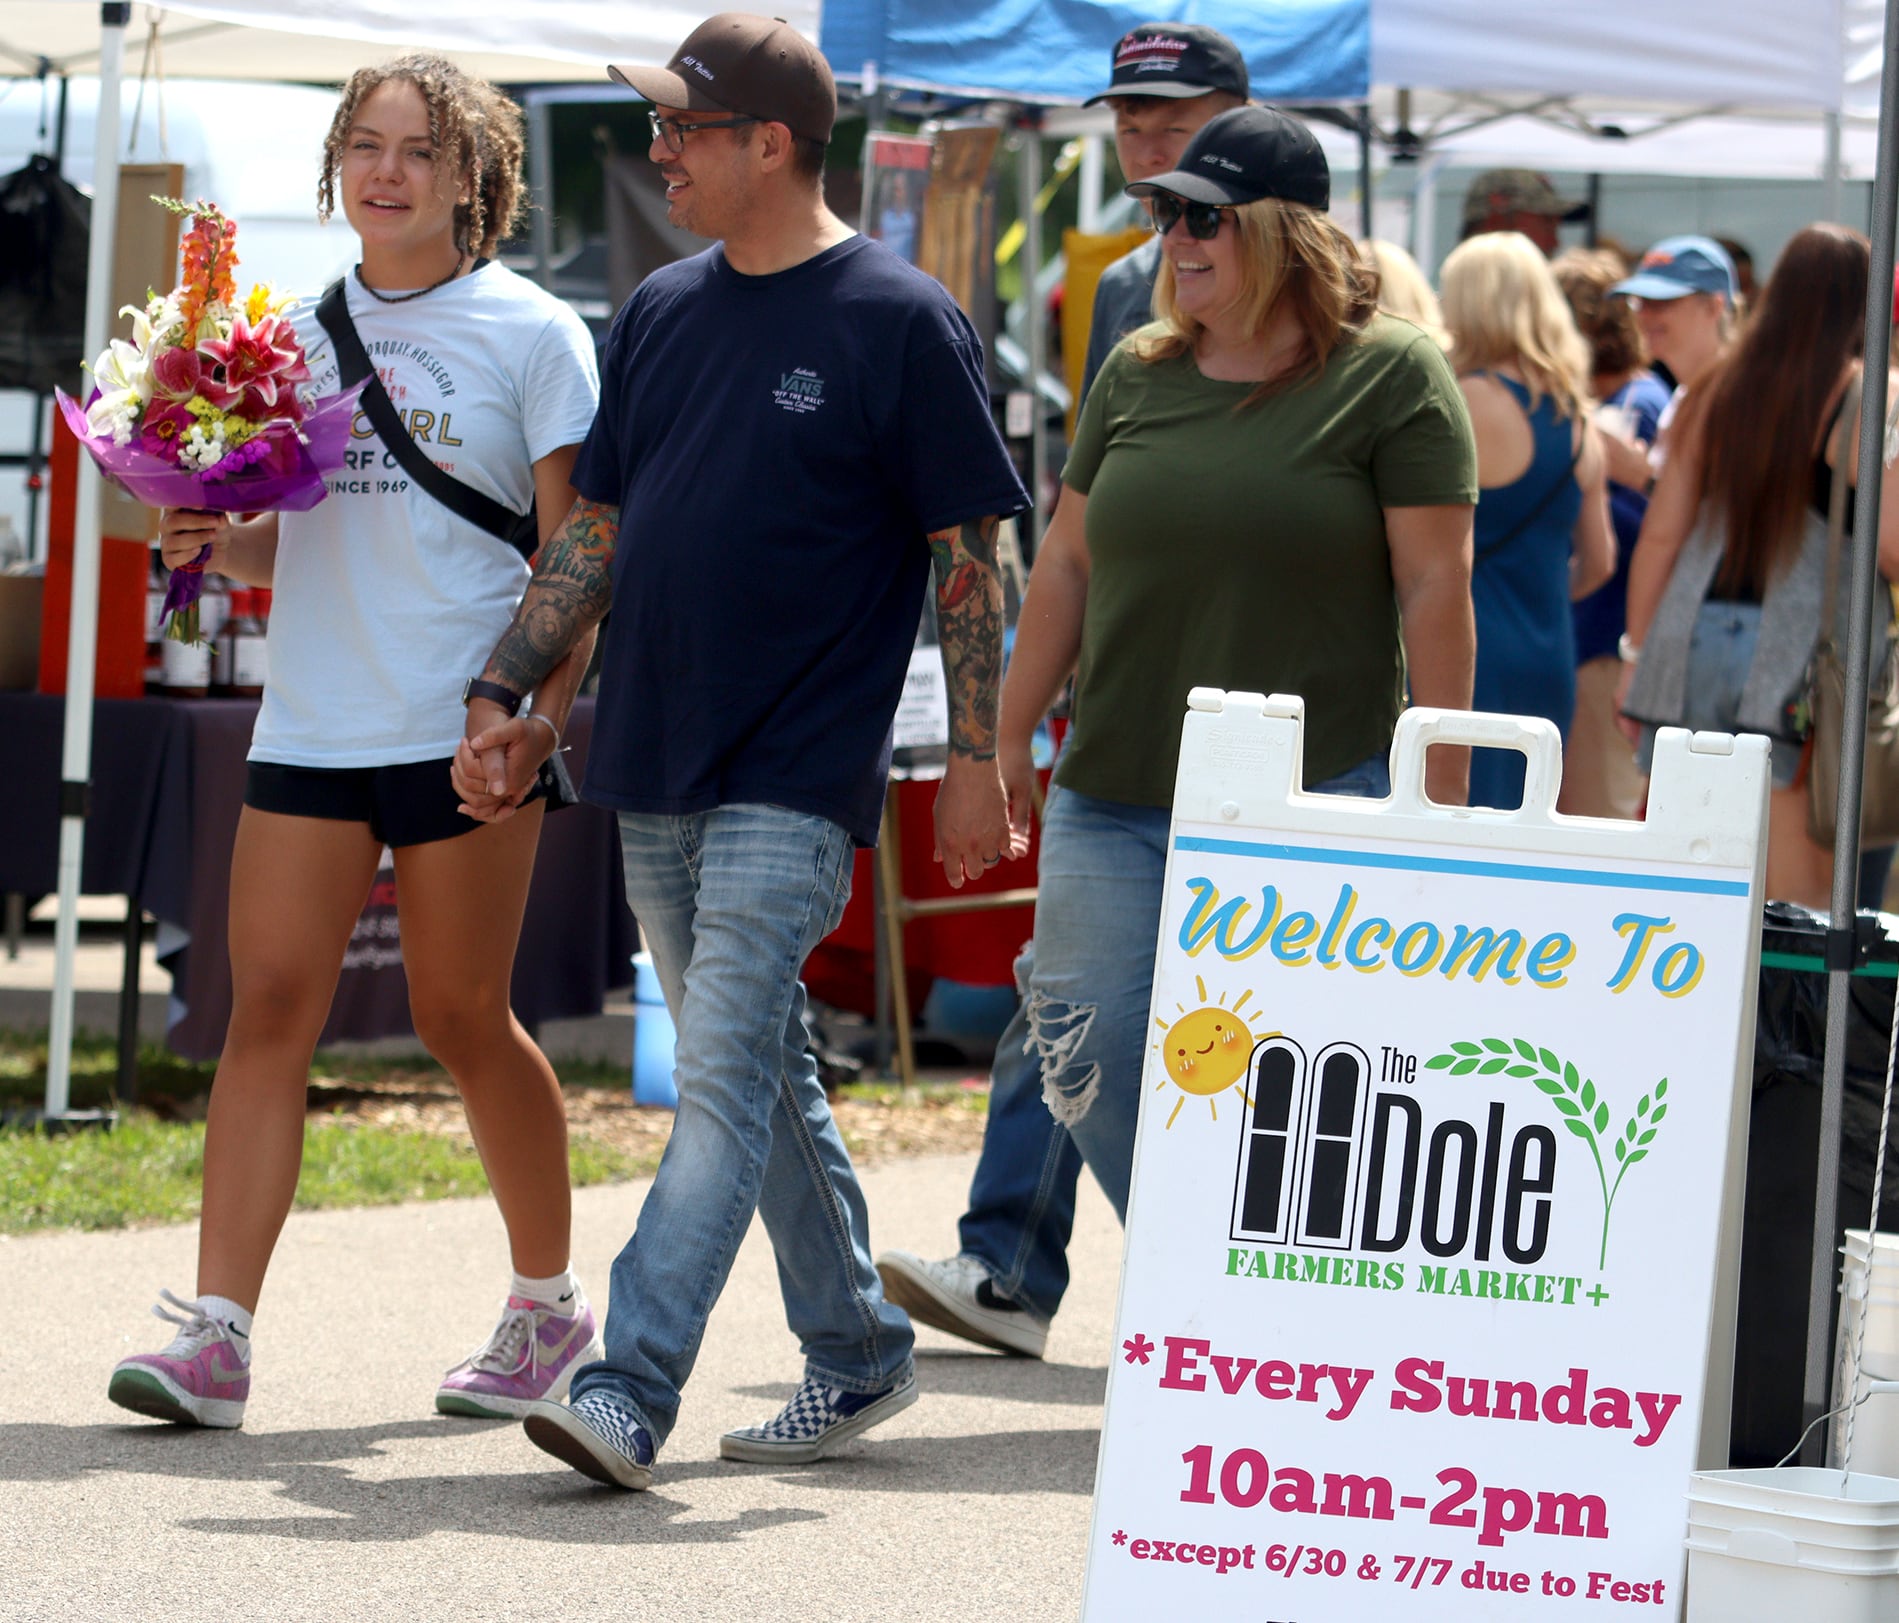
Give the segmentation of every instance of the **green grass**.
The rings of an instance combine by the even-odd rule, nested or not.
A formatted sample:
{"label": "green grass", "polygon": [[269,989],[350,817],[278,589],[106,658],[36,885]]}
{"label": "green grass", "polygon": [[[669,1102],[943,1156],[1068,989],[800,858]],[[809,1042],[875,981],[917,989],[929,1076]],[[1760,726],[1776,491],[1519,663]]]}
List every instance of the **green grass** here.
{"label": "green grass", "polygon": [[[66,1228],[93,1230],[191,1221],[201,1207],[203,1121],[169,1120],[137,1108],[124,1113],[113,1130],[48,1135],[39,1129],[0,1127],[0,1235]],[[309,1118],[297,1209],[356,1207],[485,1194],[488,1187],[475,1151],[465,1139],[368,1124],[340,1114]],[[139,1099],[165,1109],[197,1100],[209,1092],[216,1066],[185,1061],[149,1043],[140,1049]],[[0,1108],[36,1107],[44,1095],[47,1034],[0,1031]],[[450,1085],[445,1073],[427,1058],[375,1059],[319,1053],[312,1075],[335,1084],[403,1083]],[[118,1053],[112,1037],[81,1033],[74,1041],[71,1104],[80,1110],[111,1105]],[[577,1134],[570,1139],[571,1176],[576,1187],[641,1177],[655,1170],[657,1156],[631,1154]],[[978,1115],[986,1109],[986,1094],[951,1083],[927,1083],[909,1098],[893,1083],[875,1082],[844,1087],[845,1098],[891,1107],[927,1102]],[[627,1089],[629,1072],[625,1063],[563,1061],[556,1065],[564,1087]]]}
{"label": "green grass", "polygon": [[[47,1059],[47,1032],[0,1029],[0,1107],[39,1106],[44,1096]],[[140,1099],[190,1099],[210,1091],[216,1063],[184,1060],[159,1044],[144,1043],[138,1054],[138,1090]],[[318,1051],[313,1066],[313,1076],[340,1084],[424,1079],[449,1085],[445,1072],[424,1055],[382,1059]],[[118,1066],[116,1038],[99,1033],[79,1033],[74,1037],[71,1066],[71,1105],[81,1110],[110,1106]],[[563,1086],[627,1088],[630,1080],[627,1062],[564,1059],[555,1063]]]}
{"label": "green grass", "polygon": [[[204,1124],[162,1122],[141,1114],[128,1116],[109,1132],[89,1131],[50,1136],[39,1130],[0,1130],[0,1233],[15,1234],[53,1228],[102,1229],[188,1221],[198,1215],[201,1194]],[[458,1139],[318,1118],[310,1121],[295,1205],[299,1209],[357,1207],[485,1194],[488,1186],[473,1147]],[[575,1186],[630,1179],[651,1171],[653,1163],[584,1139],[575,1139],[569,1153]]]}

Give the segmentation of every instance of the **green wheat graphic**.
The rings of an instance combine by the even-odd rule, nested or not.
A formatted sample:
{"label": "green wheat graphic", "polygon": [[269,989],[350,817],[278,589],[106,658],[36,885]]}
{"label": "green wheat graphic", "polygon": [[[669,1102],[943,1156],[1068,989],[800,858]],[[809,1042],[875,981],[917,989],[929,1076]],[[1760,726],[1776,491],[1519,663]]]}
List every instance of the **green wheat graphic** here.
{"label": "green wheat graphic", "polygon": [[1551,1100],[1564,1119],[1564,1126],[1588,1146],[1598,1174],[1604,1209],[1599,1267],[1606,1264],[1607,1237],[1614,1200],[1629,1169],[1645,1158],[1667,1111],[1668,1079],[1660,1080],[1651,1093],[1644,1094],[1612,1143],[1611,1156],[1616,1168],[1612,1182],[1601,1144],[1613,1121],[1612,1112],[1592,1081],[1581,1076],[1572,1063],[1560,1061],[1552,1051],[1519,1038],[1512,1041],[1493,1037],[1474,1042],[1452,1042],[1449,1051],[1426,1060],[1427,1069],[1446,1070],[1450,1076],[1501,1074],[1530,1081]]}

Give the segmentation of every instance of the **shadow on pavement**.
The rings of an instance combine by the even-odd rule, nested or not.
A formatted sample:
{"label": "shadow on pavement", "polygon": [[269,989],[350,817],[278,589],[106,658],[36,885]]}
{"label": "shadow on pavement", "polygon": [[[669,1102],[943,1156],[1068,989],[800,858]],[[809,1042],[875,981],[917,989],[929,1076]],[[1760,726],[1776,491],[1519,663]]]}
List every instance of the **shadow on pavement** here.
{"label": "shadow on pavement", "polygon": [[93,1471],[120,1470],[229,1481],[277,1480],[298,1468],[327,1468],[388,1453],[387,1444],[479,1434],[505,1422],[450,1425],[439,1420],[415,1419],[364,1427],[271,1432],[200,1429],[153,1423],[70,1425],[18,1423],[0,1425],[0,1482],[69,1482]]}
{"label": "shadow on pavement", "polygon": [[279,1432],[199,1431],[160,1426],[0,1424],[0,1482],[64,1482],[99,1473],[124,1472],[226,1483],[266,1483],[287,1514],[242,1517],[191,1517],[175,1523],[183,1529],[215,1535],[257,1535],[337,1542],[404,1542],[447,1531],[572,1545],[718,1544],[781,1525],[827,1520],[825,1511],[807,1508],[758,1508],[710,1520],[683,1490],[699,1480],[729,1483],[748,1474],[810,1489],[929,1494],[1091,1493],[1099,1434],[1095,1428],[948,1437],[869,1437],[830,1462],[780,1471],[703,1459],[660,1460],[655,1490],[633,1495],[598,1487],[548,1461],[532,1470],[367,1478],[355,1474],[350,1463],[418,1452],[400,1445],[468,1438],[490,1427],[414,1420],[360,1427]]}
{"label": "shadow on pavement", "polygon": [[[1092,1494],[1100,1435],[1097,1427],[1052,1430],[1038,1429],[981,1435],[880,1437],[875,1432],[834,1459],[811,1466],[769,1471],[777,1481],[816,1489],[891,1493],[1001,1495],[1040,1493]],[[712,1474],[719,1466],[684,1465],[682,1475]],[[678,1480],[668,1471],[662,1481]]]}
{"label": "shadow on pavement", "polygon": [[[995,1353],[919,1346],[915,1354],[921,1402],[936,1396],[965,1396],[1036,1404],[1071,1405],[1100,1409],[1105,1401],[1106,1369],[1102,1367],[1058,1364]],[[769,1383],[732,1389],[739,1395],[782,1403],[796,1390],[795,1383]]]}

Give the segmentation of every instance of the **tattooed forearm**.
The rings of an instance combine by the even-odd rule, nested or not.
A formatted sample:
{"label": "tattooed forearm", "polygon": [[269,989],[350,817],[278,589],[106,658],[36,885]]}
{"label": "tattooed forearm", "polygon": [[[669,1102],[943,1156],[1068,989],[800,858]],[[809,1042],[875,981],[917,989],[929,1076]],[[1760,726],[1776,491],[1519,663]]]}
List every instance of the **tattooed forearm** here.
{"label": "tattooed forearm", "polygon": [[532,578],[514,618],[488,660],[482,676],[523,694],[531,693],[609,609],[612,590],[611,570],[618,529],[618,508],[579,499],[538,556]]}
{"label": "tattooed forearm", "polygon": [[929,540],[936,577],[938,636],[949,689],[950,745],[952,752],[980,760],[994,758],[1002,657],[1003,594],[996,563],[997,520],[994,516],[971,520],[957,527],[933,533]]}

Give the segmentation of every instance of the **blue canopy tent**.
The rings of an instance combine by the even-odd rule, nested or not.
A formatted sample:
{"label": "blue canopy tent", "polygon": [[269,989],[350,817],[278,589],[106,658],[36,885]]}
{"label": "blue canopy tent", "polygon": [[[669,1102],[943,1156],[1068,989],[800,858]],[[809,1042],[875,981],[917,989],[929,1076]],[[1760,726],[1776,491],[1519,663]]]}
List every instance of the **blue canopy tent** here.
{"label": "blue canopy tent", "polygon": [[880,87],[1014,99],[1039,104],[1080,102],[1103,88],[1107,55],[1114,41],[1143,21],[1198,22],[1219,29],[1241,46],[1258,96],[1275,101],[1356,101],[1369,93],[1372,0],[985,0],[826,0],[821,16],[820,43],[837,79],[859,83],[868,92]]}

